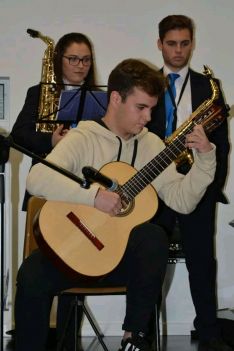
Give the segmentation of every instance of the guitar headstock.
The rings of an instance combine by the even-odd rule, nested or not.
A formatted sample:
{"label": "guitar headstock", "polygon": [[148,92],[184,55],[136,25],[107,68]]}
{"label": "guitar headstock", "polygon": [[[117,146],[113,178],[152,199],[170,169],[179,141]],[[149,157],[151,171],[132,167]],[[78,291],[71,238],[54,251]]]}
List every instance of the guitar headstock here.
{"label": "guitar headstock", "polygon": [[222,108],[219,106],[213,104],[206,112],[205,115],[202,116],[202,120],[200,122],[202,125],[206,133],[210,133],[211,132],[219,126],[223,122],[225,118],[222,113]]}

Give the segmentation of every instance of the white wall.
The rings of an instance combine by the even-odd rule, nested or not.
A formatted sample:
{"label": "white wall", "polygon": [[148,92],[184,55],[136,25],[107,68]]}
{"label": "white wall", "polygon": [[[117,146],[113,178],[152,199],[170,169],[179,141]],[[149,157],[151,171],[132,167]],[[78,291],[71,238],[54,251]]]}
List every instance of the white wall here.
{"label": "white wall", "polygon": [[[143,58],[160,67],[162,63],[161,55],[156,48],[157,30],[157,23],[166,15],[176,13],[185,14],[192,17],[196,24],[196,49],[193,56],[192,67],[199,71],[203,71],[203,64],[209,65],[217,77],[221,79],[227,101],[234,111],[233,81],[234,71],[233,64],[234,48],[232,39],[234,18],[234,0],[199,0],[195,1],[187,0],[168,1],[162,0],[147,0],[143,1],[129,0],[112,1],[108,0],[89,1],[71,0],[64,1],[58,0],[0,0],[0,45],[1,49],[0,62],[0,76],[10,76],[10,126],[12,126],[23,104],[27,88],[39,82],[41,73],[41,61],[46,46],[40,39],[32,39],[26,32],[27,28],[33,28],[51,37],[56,41],[64,34],[73,31],[85,32],[93,41],[95,48],[97,65],[99,71],[100,83],[105,84],[110,70],[123,59],[128,57]],[[230,168],[226,191],[230,201],[229,205],[220,205],[218,209],[217,240],[217,252],[219,268],[218,275],[218,295],[220,308],[234,307],[234,270],[232,269],[234,241],[234,228],[227,224],[234,218],[233,204],[234,198],[233,186],[234,182],[234,169],[232,152],[230,158]],[[24,214],[20,211],[25,185],[25,180],[30,163],[30,159],[13,150],[10,161],[12,176],[11,184],[12,216],[12,262],[14,270],[12,278],[14,283],[15,277],[15,272],[22,258],[22,247],[24,232]],[[187,284],[187,274],[183,265],[177,265],[176,272],[167,300],[167,320],[171,333],[187,333],[194,315]],[[124,313],[124,299],[120,298],[123,308],[111,299],[105,299],[100,302],[100,297],[91,301],[98,313],[100,305],[105,307],[109,315],[101,314],[104,328],[111,333],[120,333],[121,323],[121,318],[120,314]],[[230,119],[230,139],[232,140],[234,131],[233,122]],[[179,295],[177,286],[184,286],[183,290]],[[118,316],[117,320],[113,326],[113,316]]]}

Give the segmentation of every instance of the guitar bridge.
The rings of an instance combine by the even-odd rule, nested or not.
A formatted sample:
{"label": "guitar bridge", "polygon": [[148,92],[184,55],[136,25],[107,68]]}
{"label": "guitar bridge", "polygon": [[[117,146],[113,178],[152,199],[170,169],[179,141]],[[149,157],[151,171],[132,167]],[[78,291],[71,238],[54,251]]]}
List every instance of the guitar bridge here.
{"label": "guitar bridge", "polygon": [[90,240],[99,251],[101,251],[104,247],[103,243],[86,227],[76,215],[72,212],[71,212],[67,214],[67,218],[77,227],[78,227],[83,234]]}

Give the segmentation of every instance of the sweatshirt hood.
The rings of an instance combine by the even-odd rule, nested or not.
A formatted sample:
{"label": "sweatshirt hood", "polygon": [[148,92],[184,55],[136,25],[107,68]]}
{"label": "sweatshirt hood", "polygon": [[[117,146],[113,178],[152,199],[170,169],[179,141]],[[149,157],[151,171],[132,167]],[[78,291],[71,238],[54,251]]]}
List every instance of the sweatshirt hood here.
{"label": "sweatshirt hood", "polygon": [[107,145],[111,145],[117,149],[118,151],[116,155],[116,161],[126,161],[126,149],[129,156],[128,160],[129,164],[134,167],[137,155],[138,145],[139,140],[143,138],[148,132],[147,128],[144,128],[141,132],[127,140],[126,140],[115,134],[102,124],[95,121],[81,121],[76,128],[72,129],[73,133],[77,133],[82,134],[87,137],[92,139],[97,137],[100,141],[102,138],[102,143]]}
{"label": "sweatshirt hood", "polygon": [[77,129],[80,133],[87,133],[87,132],[92,134],[99,135],[107,139],[112,141],[114,143],[119,143],[119,139],[120,139],[122,143],[127,145],[128,144],[134,143],[135,140],[139,140],[144,137],[148,130],[144,127],[142,131],[136,135],[127,140],[124,139],[116,135],[111,131],[107,128],[103,127],[102,125],[97,122],[93,121],[80,121],[77,127],[73,129],[74,133]]}

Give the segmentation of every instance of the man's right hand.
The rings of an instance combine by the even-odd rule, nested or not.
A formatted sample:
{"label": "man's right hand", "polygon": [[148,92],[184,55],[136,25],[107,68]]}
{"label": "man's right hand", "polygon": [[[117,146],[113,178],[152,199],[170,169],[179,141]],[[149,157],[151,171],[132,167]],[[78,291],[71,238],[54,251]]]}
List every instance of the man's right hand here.
{"label": "man's right hand", "polygon": [[113,192],[103,189],[100,188],[96,196],[94,203],[94,207],[103,212],[107,213],[111,216],[115,216],[119,214],[121,210],[122,206],[121,199],[119,195]]}

